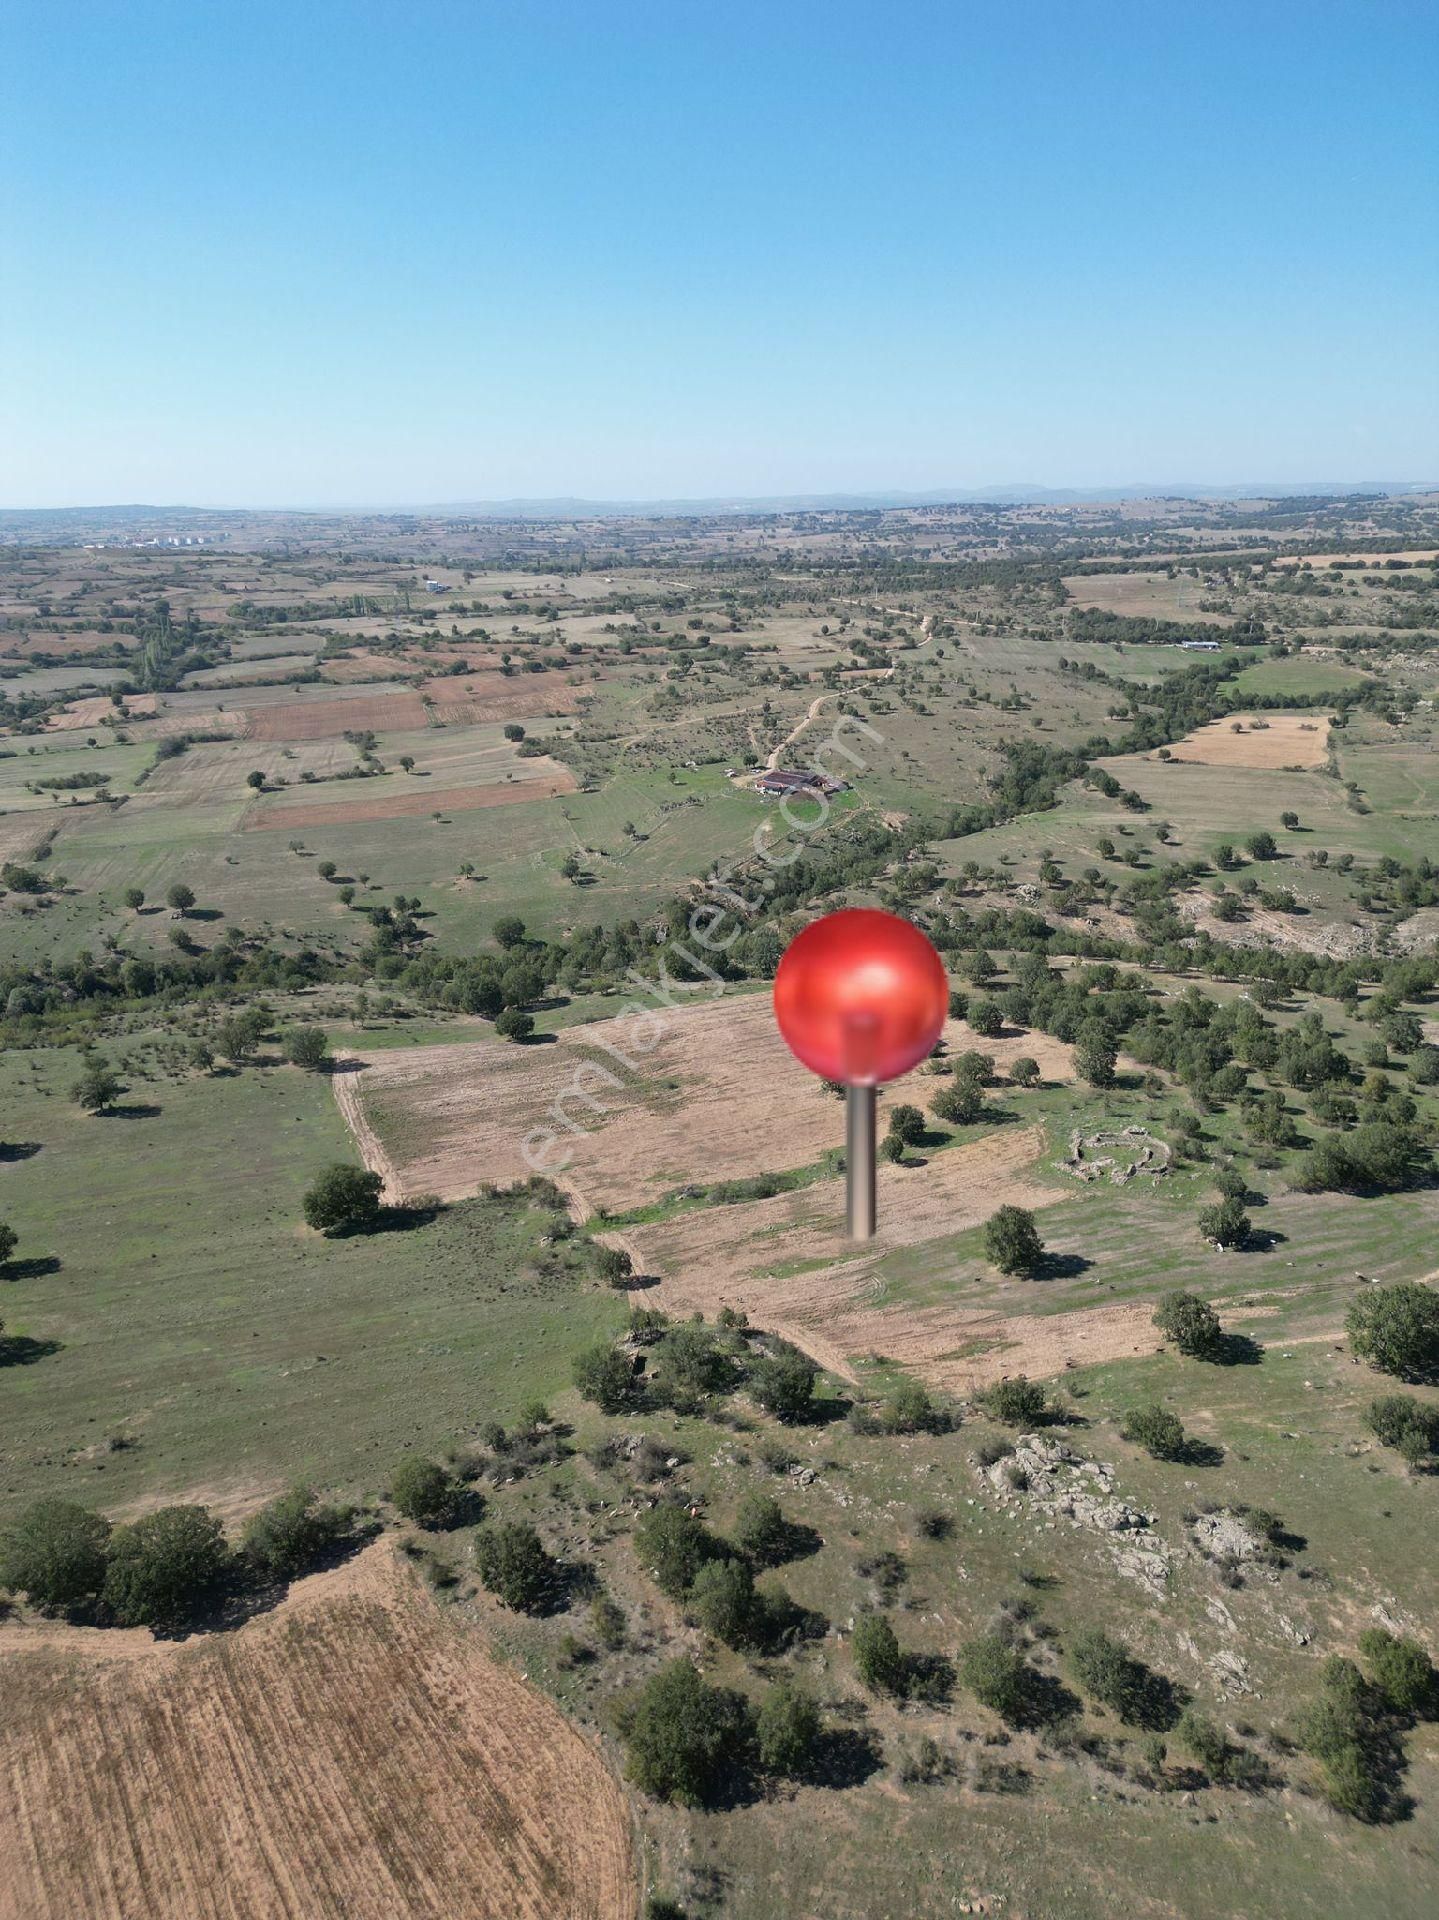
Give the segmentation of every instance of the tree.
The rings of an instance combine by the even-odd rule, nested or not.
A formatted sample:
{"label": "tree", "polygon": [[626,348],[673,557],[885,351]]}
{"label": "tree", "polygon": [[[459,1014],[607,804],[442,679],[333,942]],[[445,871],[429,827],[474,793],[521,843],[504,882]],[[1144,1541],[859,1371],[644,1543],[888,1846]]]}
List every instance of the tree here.
{"label": "tree", "polygon": [[215,1051],[207,1040],[198,1037],[190,1042],[187,1049],[187,1054],[190,1064],[202,1072],[212,1072],[215,1061]]}
{"label": "tree", "polygon": [[1249,836],[1245,843],[1247,851],[1251,858],[1257,861],[1268,861],[1277,857],[1277,846],[1272,834],[1267,831],[1262,831]]}
{"label": "tree", "polygon": [[1009,1076],[1013,1084],[1026,1089],[1038,1084],[1040,1080],[1040,1070],[1036,1060],[1028,1056],[1021,1056],[1012,1061],[1009,1070]]}
{"label": "tree", "polygon": [[892,1625],[886,1615],[875,1612],[864,1612],[857,1619],[852,1639],[852,1649],[857,1673],[863,1685],[872,1692],[897,1692],[902,1687],[905,1674],[905,1661]]}
{"label": "tree", "polygon": [[144,906],[145,896],[143,890],[137,887],[126,888],[123,897],[125,908],[137,913]]}
{"label": "tree", "polygon": [[1365,1413],[1366,1423],[1382,1443],[1397,1450],[1412,1466],[1424,1463],[1432,1453],[1439,1452],[1439,1407],[1430,1406],[1410,1395],[1389,1395],[1373,1401]]}
{"label": "tree", "polygon": [[18,1245],[18,1233],[6,1222],[0,1220],[0,1269],[9,1263]]}
{"label": "tree", "polygon": [[582,865],[576,853],[571,851],[565,857],[561,864],[560,870],[561,876],[572,883],[578,881],[583,871]]}
{"label": "tree", "polygon": [[1360,1126],[1347,1136],[1322,1142],[1306,1159],[1296,1173],[1295,1183],[1302,1191],[1379,1192],[1403,1191],[1415,1185],[1432,1166],[1431,1151],[1413,1126],[1399,1121],[1373,1121]]}
{"label": "tree", "polygon": [[1212,1306],[1198,1296],[1182,1291],[1171,1291],[1164,1295],[1153,1317],[1154,1323],[1182,1354],[1192,1357],[1211,1357],[1221,1350],[1223,1342],[1221,1323]]}
{"label": "tree", "polygon": [[981,1085],[972,1078],[954,1080],[940,1089],[931,1101],[931,1111],[940,1119],[952,1125],[971,1125],[983,1115],[985,1108],[984,1094]]}
{"label": "tree", "polygon": [[460,1485],[451,1474],[434,1461],[412,1454],[403,1459],[392,1474],[389,1490],[391,1502],[403,1517],[424,1528],[440,1528],[449,1524],[458,1511],[462,1493]]}
{"label": "tree", "polygon": [[756,1563],[763,1566],[777,1564],[785,1557],[788,1549],[790,1530],[777,1501],[769,1496],[754,1493],[744,1496],[739,1508],[734,1533],[735,1544]]}
{"label": "tree", "polygon": [[1108,1030],[1096,1024],[1089,1024],[1079,1032],[1075,1049],[1075,1063],[1078,1071],[1086,1081],[1099,1089],[1114,1086],[1116,1076],[1117,1051]]}
{"label": "tree", "polygon": [[698,1568],[688,1592],[688,1605],[705,1631],[734,1650],[752,1649],[761,1642],[763,1631],[763,1602],[755,1590],[753,1573],[746,1562],[731,1558],[709,1560]]}
{"label": "tree", "polygon": [[576,1387],[583,1399],[597,1406],[601,1412],[611,1415],[620,1413],[633,1397],[635,1381],[631,1363],[619,1349],[607,1341],[601,1341],[575,1355],[572,1364],[572,1376]]}
{"label": "tree", "polygon": [[116,1530],[111,1539],[102,1600],[120,1626],[146,1626],[163,1631],[177,1631],[190,1624],[215,1601],[231,1570],[231,1556],[218,1520],[202,1505],[175,1505],[156,1510],[128,1526]]}
{"label": "tree", "polygon": [[520,724],[512,722],[504,724],[503,731],[503,736],[507,741],[517,742],[525,738],[525,728]]}
{"label": "tree", "polygon": [[599,1275],[611,1288],[623,1289],[633,1276],[633,1263],[631,1255],[623,1249],[606,1246],[596,1243],[593,1250],[596,1269]]}
{"label": "tree", "polygon": [[1251,1221],[1238,1199],[1226,1198],[1218,1204],[1201,1210],[1198,1217],[1198,1225],[1202,1236],[1223,1248],[1230,1249],[1242,1247],[1247,1241],[1251,1230]]}
{"label": "tree", "polygon": [[110,1522],[77,1504],[59,1499],[40,1499],[28,1505],[0,1535],[0,1587],[26,1595],[33,1607],[59,1612],[86,1607],[95,1601],[104,1583]]}
{"label": "tree", "polygon": [[173,910],[182,914],[188,913],[195,905],[196,896],[187,883],[176,882],[168,889],[166,897],[168,906]]}
{"label": "tree", "polygon": [[325,1033],[316,1027],[307,1026],[291,1030],[285,1037],[283,1045],[286,1059],[293,1064],[311,1071],[317,1070],[328,1063],[328,1043]]}
{"label": "tree", "polygon": [[901,1136],[888,1132],[880,1141],[878,1150],[880,1158],[890,1164],[902,1164],[904,1160],[905,1144]]}
{"label": "tree", "polygon": [[1424,1381],[1439,1374],[1439,1294],[1418,1282],[1402,1282],[1369,1290],[1353,1299],[1346,1314],[1346,1329],[1354,1352],[1375,1367],[1405,1380]]}
{"label": "tree", "polygon": [[333,880],[338,871],[337,863],[332,860],[325,860],[318,863],[316,870],[319,876],[326,881]]}
{"label": "tree", "polygon": [[525,923],[518,916],[501,916],[494,924],[493,931],[495,939],[501,948],[508,950],[513,949],[525,941]]}
{"label": "tree", "polygon": [[677,1600],[686,1597],[702,1567],[717,1556],[717,1544],[699,1519],[682,1506],[666,1502],[646,1511],[639,1520],[633,1534],[635,1553],[664,1593]]}
{"label": "tree", "polygon": [[961,1647],[957,1663],[960,1678],[982,1703],[1008,1722],[1017,1721],[1023,1717],[1029,1693],[1028,1670],[1021,1653],[1001,1633],[991,1633],[973,1639]]}
{"label": "tree", "polygon": [[244,1529],[241,1546],[244,1554],[263,1574],[275,1579],[290,1579],[303,1575],[350,1537],[353,1513],[347,1508],[322,1503],[313,1486],[295,1485],[254,1514]]}
{"label": "tree", "polygon": [[267,778],[262,770],[253,770],[247,776],[246,785],[257,792],[263,790]]}
{"label": "tree", "polygon": [[801,1778],[811,1769],[822,1732],[822,1722],[818,1708],[812,1696],[794,1681],[782,1679],[770,1688],[760,1706],[757,1723],[757,1741],[760,1764],[769,1774],[789,1778]]}
{"label": "tree", "polygon": [[1300,824],[1299,815],[1294,810],[1284,810],[1280,817],[1282,827],[1288,831],[1297,831]]}
{"label": "tree", "polygon": [[645,1684],[622,1726],[628,1756],[627,1775],[644,1793],[685,1806],[700,1807],[715,1799],[726,1777],[746,1764],[753,1746],[754,1722],[748,1705],[739,1693],[705,1684],[690,1660],[681,1658],[664,1667]]}
{"label": "tree", "polygon": [[1034,1273],[1043,1261],[1044,1247],[1031,1211],[1011,1205],[1003,1205],[991,1216],[984,1229],[985,1254],[1004,1274]]}
{"label": "tree", "polygon": [[804,1355],[793,1348],[770,1355],[762,1356],[750,1366],[747,1381],[748,1390],[763,1409],[786,1423],[800,1422],[809,1417],[813,1409],[813,1393],[817,1375],[816,1366]]}
{"label": "tree", "polygon": [[686,1322],[668,1329],[659,1343],[656,1358],[656,1370],[666,1391],[695,1395],[725,1391],[736,1383],[736,1367],[725,1348],[710,1330],[696,1323]]}
{"label": "tree", "polygon": [[908,1104],[899,1104],[892,1109],[889,1116],[888,1133],[905,1145],[917,1145],[923,1138],[926,1128],[923,1114],[919,1108]]}
{"label": "tree", "polygon": [[1439,1677],[1427,1652],[1418,1642],[1376,1627],[1360,1632],[1358,1649],[1370,1666],[1374,1682],[1394,1712],[1426,1719],[1439,1718]]}
{"label": "tree", "polygon": [[220,1052],[236,1066],[254,1052],[265,1029],[265,1016],[257,1009],[250,1009],[221,1021],[216,1037]]}
{"label": "tree", "polygon": [[532,1015],[516,1007],[506,1007],[495,1019],[495,1029],[501,1036],[518,1043],[528,1040],[535,1028],[535,1021]]}
{"label": "tree", "polygon": [[1179,1418],[1156,1403],[1130,1409],[1121,1427],[1122,1437],[1145,1448],[1154,1458],[1167,1461],[1182,1460],[1186,1447],[1185,1431]]}
{"label": "tree", "polygon": [[399,758],[398,763],[407,775],[413,770],[415,763],[415,759],[413,755],[403,754]]}
{"label": "tree", "polygon": [[993,1000],[975,1000],[970,1002],[966,1016],[967,1024],[974,1033],[985,1038],[997,1038],[1003,1030],[1004,1020],[999,1006]]}
{"label": "tree", "polygon": [[475,1562],[483,1585],[512,1610],[533,1613],[541,1610],[555,1590],[559,1568],[547,1552],[533,1527],[516,1522],[480,1528],[474,1543]]}
{"label": "tree", "polygon": [[1021,1374],[995,1383],[976,1396],[983,1410],[1002,1424],[1016,1427],[1040,1424],[1050,1418],[1051,1410],[1044,1388]]}
{"label": "tree", "polygon": [[105,1063],[96,1061],[88,1065],[72,1088],[71,1097],[83,1110],[93,1113],[104,1113],[112,1107],[123,1090],[121,1082]]}
{"label": "tree", "polygon": [[1077,1633],[1070,1649],[1070,1663],[1078,1683],[1095,1699],[1116,1713],[1125,1724],[1163,1730],[1174,1724],[1173,1687],[1132,1655],[1124,1643],[1093,1627]]}
{"label": "tree", "polygon": [[372,1171],[340,1163],[331,1166],[318,1176],[303,1198],[304,1217],[309,1227],[328,1234],[359,1231],[374,1226],[381,1212],[382,1175]]}

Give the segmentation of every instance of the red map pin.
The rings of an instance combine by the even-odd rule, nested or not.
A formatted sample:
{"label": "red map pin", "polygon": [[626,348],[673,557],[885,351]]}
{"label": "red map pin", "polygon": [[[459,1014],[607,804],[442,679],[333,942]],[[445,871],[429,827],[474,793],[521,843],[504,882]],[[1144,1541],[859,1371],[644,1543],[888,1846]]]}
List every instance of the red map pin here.
{"label": "red map pin", "polygon": [[875,1231],[875,1088],[908,1072],[932,1051],[948,1012],[949,988],[943,961],[930,940],[913,924],[887,912],[850,908],[820,918],[793,939],[780,961],[774,984],[774,1009],[782,1035],[795,1056],[816,1075],[843,1083],[847,1091],[847,1225],[851,1237],[868,1240]]}

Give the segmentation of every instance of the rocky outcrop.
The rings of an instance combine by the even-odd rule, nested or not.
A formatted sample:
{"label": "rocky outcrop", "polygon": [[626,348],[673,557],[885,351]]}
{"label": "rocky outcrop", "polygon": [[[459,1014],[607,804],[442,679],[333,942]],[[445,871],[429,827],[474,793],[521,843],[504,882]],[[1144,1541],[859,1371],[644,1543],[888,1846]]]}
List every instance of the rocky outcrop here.
{"label": "rocky outcrop", "polygon": [[1106,1463],[1083,1459],[1064,1442],[1043,1434],[1025,1434],[1018,1439],[1013,1452],[984,1471],[1002,1506],[1019,1504],[1048,1516],[1051,1527],[1066,1524],[1104,1539],[1118,1572],[1139,1582],[1158,1598],[1166,1592],[1170,1560],[1169,1548],[1153,1527],[1153,1516],[1115,1497],[1113,1469]]}

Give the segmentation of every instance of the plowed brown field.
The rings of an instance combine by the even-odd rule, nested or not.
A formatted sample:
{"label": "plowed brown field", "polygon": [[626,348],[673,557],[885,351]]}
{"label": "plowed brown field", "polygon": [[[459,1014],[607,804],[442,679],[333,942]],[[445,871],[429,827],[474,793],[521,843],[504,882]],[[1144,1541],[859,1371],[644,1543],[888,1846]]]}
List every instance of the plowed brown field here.
{"label": "plowed brown field", "polygon": [[381,1542],[348,1566],[304,1582],[280,1608],[228,1635],[105,1657],[107,1634],[75,1630],[0,1628],[0,1920],[632,1920],[637,1906],[625,1796],[597,1753],[551,1704],[488,1656],[474,1634],[438,1607]]}
{"label": "plowed brown field", "polygon": [[304,740],[343,735],[347,731],[389,731],[422,729],[428,724],[427,711],[415,692],[343,700],[305,701],[254,706],[248,713],[250,737],[263,740]]}

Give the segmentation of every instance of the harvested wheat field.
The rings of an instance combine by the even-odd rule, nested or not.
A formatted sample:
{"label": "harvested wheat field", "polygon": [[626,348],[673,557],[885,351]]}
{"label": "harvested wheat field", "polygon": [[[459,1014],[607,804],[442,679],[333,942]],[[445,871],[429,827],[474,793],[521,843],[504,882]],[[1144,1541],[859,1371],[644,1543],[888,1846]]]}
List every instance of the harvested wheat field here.
{"label": "harvested wheat field", "polygon": [[0,1631],[0,1920],[469,1920],[633,1920],[636,1904],[626,1799],[599,1756],[550,1704],[487,1655],[476,1636],[438,1606],[381,1541],[344,1568],[303,1581],[280,1607],[231,1633],[181,1645],[129,1645],[118,1659],[105,1655],[111,1634],[72,1629]]}
{"label": "harvested wheat field", "polygon": [[835,1248],[844,1243],[844,1190],[838,1179],[768,1199],[710,1208],[623,1231],[621,1238],[638,1271],[660,1278],[649,1300],[676,1317],[731,1306],[802,1346],[824,1365],[849,1375],[851,1357],[876,1351],[904,1361],[936,1384],[956,1385],[949,1361],[974,1342],[1014,1337],[1009,1318],[953,1305],[917,1310],[912,1304],[886,1305],[876,1263],[893,1248],[946,1238],[978,1226],[1001,1204],[1041,1209],[1066,1197],[1034,1173],[1046,1144],[1042,1127],[1011,1127],[936,1154],[925,1167],[878,1168],[878,1236],[862,1255],[834,1262]]}
{"label": "harvested wheat field", "polygon": [[1174,745],[1169,754],[1172,761],[1260,769],[1322,766],[1328,754],[1329,719],[1318,712],[1289,714],[1236,715],[1207,724]]}
{"label": "harvested wheat field", "polygon": [[[431,1191],[451,1200],[473,1193],[483,1182],[509,1184],[536,1170],[524,1158],[524,1141],[537,1129],[558,1136],[546,1169],[559,1175],[587,1212],[602,1205],[616,1212],[654,1202],[677,1187],[806,1166],[843,1141],[844,1109],[789,1053],[777,1031],[768,994],[706,996],[699,1003],[574,1026],[544,1045],[463,1044],[387,1051],[357,1073],[336,1076],[336,1088],[350,1117],[362,1112],[361,1150],[390,1183],[391,1198]],[[978,1042],[962,1022],[950,1022],[944,1035],[951,1052],[980,1045],[1000,1066],[1022,1053],[1035,1057],[1046,1078],[1072,1078],[1070,1048],[1036,1033]],[[920,1072],[883,1091],[881,1105],[901,1099],[924,1104],[935,1084]]]}
{"label": "harvested wheat field", "polygon": [[424,682],[418,690],[433,701],[435,718],[447,724],[472,724],[574,713],[578,698],[577,689],[555,674],[518,676],[482,671],[467,676],[446,676]]}
{"label": "harvested wheat field", "polygon": [[522,764],[539,770],[489,785],[384,792],[364,799],[324,799],[271,807],[251,806],[240,823],[245,831],[281,830],[408,817],[427,817],[435,812],[447,814],[545,799],[575,790],[576,782],[570,771],[550,761],[545,768],[536,759]]}
{"label": "harvested wheat field", "polygon": [[[108,696],[87,696],[69,702],[59,711],[50,715],[45,722],[48,731],[94,730],[104,720],[118,718],[118,710]],[[128,717],[145,718],[155,715],[159,709],[159,697],[154,693],[126,695],[125,708]]]}
{"label": "harvested wheat field", "polygon": [[422,729],[427,723],[427,711],[416,692],[399,693],[343,699],[253,705],[248,714],[250,737],[262,740],[296,741],[343,735],[348,731],[389,731]]}

